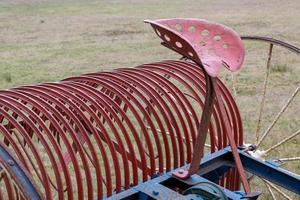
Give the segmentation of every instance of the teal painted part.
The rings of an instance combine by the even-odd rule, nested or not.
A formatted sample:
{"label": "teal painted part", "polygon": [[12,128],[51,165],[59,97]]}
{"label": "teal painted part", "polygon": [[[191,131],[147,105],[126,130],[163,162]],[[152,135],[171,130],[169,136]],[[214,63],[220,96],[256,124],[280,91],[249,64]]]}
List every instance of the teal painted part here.
{"label": "teal painted part", "polygon": [[203,200],[228,200],[228,199],[224,191],[217,185],[213,183],[209,182],[202,182],[188,189],[183,193],[184,195],[195,194],[199,195]]}

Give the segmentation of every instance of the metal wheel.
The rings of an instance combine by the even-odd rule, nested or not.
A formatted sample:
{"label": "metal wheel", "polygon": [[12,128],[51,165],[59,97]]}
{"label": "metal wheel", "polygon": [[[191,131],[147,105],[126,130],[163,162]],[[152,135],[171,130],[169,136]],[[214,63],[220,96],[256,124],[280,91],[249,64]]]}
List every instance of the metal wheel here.
{"label": "metal wheel", "polygon": [[[244,129],[244,140],[246,145],[251,144],[256,144],[256,150],[248,153],[262,160],[270,160],[284,168],[299,175],[300,173],[300,111],[300,97],[299,93],[300,87],[300,65],[300,49],[294,46],[284,42],[265,37],[254,37],[246,36],[241,38],[244,40],[246,51],[246,58],[242,70],[234,75],[229,73],[222,76],[228,87],[231,87],[232,92],[239,106],[242,117]],[[249,174],[249,179],[253,191],[262,191],[261,199],[300,199],[299,196],[258,177],[255,177]]]}

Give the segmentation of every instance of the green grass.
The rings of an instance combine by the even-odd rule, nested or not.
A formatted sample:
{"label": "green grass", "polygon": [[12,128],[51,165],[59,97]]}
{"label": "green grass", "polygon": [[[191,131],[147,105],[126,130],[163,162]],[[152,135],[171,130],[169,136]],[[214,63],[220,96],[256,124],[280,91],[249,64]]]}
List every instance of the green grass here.
{"label": "green grass", "polygon": [[[231,26],[242,34],[273,35],[277,38],[284,39],[299,45],[299,24],[297,20],[298,13],[295,9],[300,6],[294,1],[284,4],[279,1],[266,2],[261,0],[249,4],[242,1],[221,1],[207,2],[207,0],[199,1],[188,1],[184,2],[178,1],[149,1],[145,2],[135,1],[128,3],[124,1],[91,1],[87,2],[77,0],[75,1],[44,1],[40,2],[32,1],[24,2],[4,1],[0,3],[1,30],[0,41],[0,67],[13,72],[14,79],[10,82],[1,81],[0,88],[8,88],[21,83],[28,84],[37,82],[45,78],[34,76],[26,66],[30,65],[33,70],[40,69],[47,71],[51,69],[61,75],[56,80],[69,75],[92,71],[99,68],[113,68],[123,66],[131,67],[136,64],[166,58],[177,57],[161,48],[150,27],[142,22],[145,19],[169,17],[197,17],[219,22]],[[29,71],[28,78],[24,77],[24,73],[18,71]],[[243,12],[235,12],[241,8]],[[49,80],[55,80],[55,76]]]}
{"label": "green grass", "polygon": [[[0,2],[0,89],[5,89],[21,85],[60,80],[67,77],[89,72],[110,70],[119,67],[132,67],[139,64],[166,59],[179,58],[179,56],[162,47],[149,25],[143,23],[144,19],[180,17],[203,18],[230,26],[242,35],[257,35],[268,36],[290,42],[296,46],[300,46],[300,11],[300,3],[294,0],[288,0],[284,2],[277,0],[264,1],[266,0],[248,1],[244,0],[222,1],[197,0],[189,1],[168,1],[164,0],[130,1],[121,0],[111,1],[94,1],[72,0],[61,1],[55,0],[45,0],[41,1],[31,0],[25,1],[5,0]],[[245,42],[247,52],[244,67],[240,72],[235,75],[236,81],[237,101],[241,110],[245,131],[246,142],[252,142],[254,138],[260,101],[269,44],[253,42]],[[269,87],[263,121],[262,131],[266,129],[288,97],[299,84],[300,63],[299,56],[275,46],[273,54]],[[298,94],[291,106],[284,114],[274,129],[270,137],[262,147],[267,148],[298,129],[300,125],[300,100]],[[275,152],[271,156],[291,156],[300,155],[299,148],[300,138],[298,137],[280,150]],[[286,166],[299,173],[299,162]],[[227,83],[231,88],[230,74]],[[267,194],[264,199],[269,199]]]}
{"label": "green grass", "polygon": [[288,68],[286,64],[277,64],[272,67],[272,72],[275,72],[284,73],[288,71]]}

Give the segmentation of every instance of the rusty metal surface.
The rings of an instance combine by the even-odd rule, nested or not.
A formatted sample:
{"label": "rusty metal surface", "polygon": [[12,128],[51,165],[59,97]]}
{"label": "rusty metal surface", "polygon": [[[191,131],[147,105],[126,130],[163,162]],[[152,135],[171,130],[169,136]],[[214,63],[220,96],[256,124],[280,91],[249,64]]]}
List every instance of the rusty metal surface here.
{"label": "rusty metal surface", "polygon": [[[48,199],[78,199],[111,196],[114,191],[119,192],[148,179],[154,174],[166,172],[191,162],[193,150],[197,134],[197,129],[205,100],[205,77],[202,71],[197,65],[190,62],[169,60],[160,62],[142,65],[134,68],[87,74],[76,77],[72,77],[57,83],[47,83],[30,86],[24,86],[0,91],[0,122],[1,138],[9,150],[20,162],[35,184],[39,186],[42,195]],[[243,142],[242,125],[238,109],[228,90],[221,81],[217,80],[235,139],[240,146]],[[209,129],[210,151],[213,152],[228,145],[226,134],[225,125],[222,121],[219,106],[214,106]],[[237,172],[233,170],[220,180],[220,184],[230,188],[236,188],[239,177],[228,178]],[[2,191],[3,196],[12,195],[17,191],[7,186],[6,191]]]}

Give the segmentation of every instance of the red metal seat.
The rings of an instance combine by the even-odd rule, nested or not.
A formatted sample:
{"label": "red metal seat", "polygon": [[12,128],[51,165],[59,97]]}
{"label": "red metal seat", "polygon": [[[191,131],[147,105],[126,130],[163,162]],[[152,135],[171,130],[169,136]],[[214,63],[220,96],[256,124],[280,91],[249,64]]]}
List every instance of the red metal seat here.
{"label": "red metal seat", "polygon": [[205,69],[210,76],[217,77],[223,64],[228,69],[231,71],[237,71],[241,66],[243,62],[245,53],[243,44],[238,34],[231,29],[223,25],[200,19],[189,19],[175,18],[173,19],[161,19],[152,21],[150,20],[145,20],[146,23],[150,23],[156,33],[170,48],[204,66]]}

